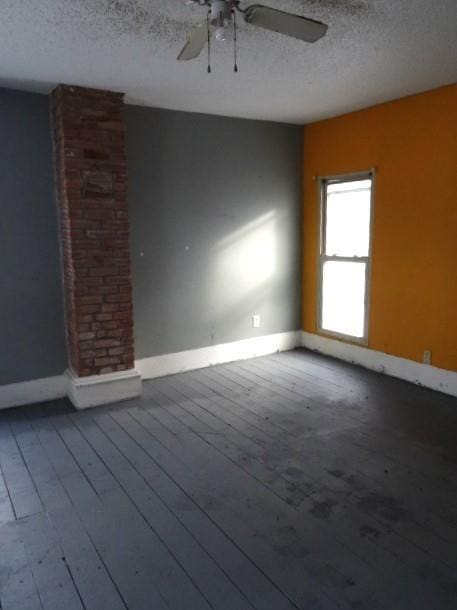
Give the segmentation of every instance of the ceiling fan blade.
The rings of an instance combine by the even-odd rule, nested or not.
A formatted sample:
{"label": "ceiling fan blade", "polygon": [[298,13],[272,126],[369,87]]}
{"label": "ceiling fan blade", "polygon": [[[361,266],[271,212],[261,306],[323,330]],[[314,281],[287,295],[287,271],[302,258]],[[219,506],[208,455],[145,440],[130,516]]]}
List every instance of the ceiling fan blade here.
{"label": "ceiling fan blade", "polygon": [[198,57],[208,40],[207,24],[206,20],[195,27],[192,30],[185,45],[177,57],[178,60],[190,60]]}
{"label": "ceiling fan blade", "polygon": [[308,42],[314,42],[324,36],[328,28],[326,24],[310,19],[261,5],[251,5],[245,11],[245,21],[251,24],[260,27]]}

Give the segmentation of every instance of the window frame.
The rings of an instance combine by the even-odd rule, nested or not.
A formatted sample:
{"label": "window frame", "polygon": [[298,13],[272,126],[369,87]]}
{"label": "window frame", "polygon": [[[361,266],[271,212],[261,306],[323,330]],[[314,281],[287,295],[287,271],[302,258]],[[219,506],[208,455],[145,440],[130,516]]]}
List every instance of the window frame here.
{"label": "window frame", "polygon": [[[365,171],[317,177],[319,202],[318,260],[317,269],[318,284],[317,299],[317,332],[322,335],[356,344],[367,345],[369,337],[369,324],[371,296],[372,239],[373,235],[375,179],[375,169]],[[368,256],[330,256],[325,254],[325,249],[327,201],[327,185],[356,181],[359,180],[371,180],[369,236]],[[326,261],[334,261],[358,263],[365,263],[364,329],[363,337],[358,337],[322,328],[323,281],[323,269]]]}

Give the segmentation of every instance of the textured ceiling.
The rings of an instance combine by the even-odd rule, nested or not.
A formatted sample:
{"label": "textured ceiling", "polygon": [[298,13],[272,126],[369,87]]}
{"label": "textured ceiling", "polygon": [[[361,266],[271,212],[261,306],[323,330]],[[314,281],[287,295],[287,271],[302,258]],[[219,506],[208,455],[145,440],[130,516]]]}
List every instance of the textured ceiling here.
{"label": "textured ceiling", "polygon": [[213,74],[206,74],[206,53],[193,62],[177,62],[176,56],[183,45],[190,25],[201,20],[205,10],[195,6],[187,6],[183,0],[0,0],[0,85],[46,92],[60,82],[126,91],[128,102],[183,110],[302,123],[330,116],[457,81],[457,0],[261,0],[264,4],[324,21],[329,25],[328,35],[312,46],[243,24],[239,32],[239,73],[234,75],[231,42],[213,44]]}

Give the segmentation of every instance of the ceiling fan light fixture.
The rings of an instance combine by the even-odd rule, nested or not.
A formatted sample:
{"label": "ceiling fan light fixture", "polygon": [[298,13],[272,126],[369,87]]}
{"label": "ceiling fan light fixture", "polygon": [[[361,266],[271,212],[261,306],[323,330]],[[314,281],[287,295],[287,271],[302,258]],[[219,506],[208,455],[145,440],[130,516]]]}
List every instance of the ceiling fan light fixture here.
{"label": "ceiling fan light fixture", "polygon": [[226,31],[224,26],[221,26],[217,28],[215,32],[215,38],[218,42],[222,42],[226,40]]}

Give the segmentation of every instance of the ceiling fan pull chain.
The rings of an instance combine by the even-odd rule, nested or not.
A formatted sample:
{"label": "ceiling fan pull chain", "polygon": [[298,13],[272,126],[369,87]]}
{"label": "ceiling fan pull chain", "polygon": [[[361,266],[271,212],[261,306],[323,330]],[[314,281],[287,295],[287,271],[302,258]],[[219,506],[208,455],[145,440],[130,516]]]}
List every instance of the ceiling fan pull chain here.
{"label": "ceiling fan pull chain", "polygon": [[236,73],[238,72],[237,55],[237,28],[236,11],[232,9],[233,17],[234,37],[234,72]]}
{"label": "ceiling fan pull chain", "polygon": [[207,41],[208,47],[207,45],[208,51],[208,62],[207,71],[209,75],[211,72],[211,43],[210,22],[210,11],[208,11],[207,16]]}

